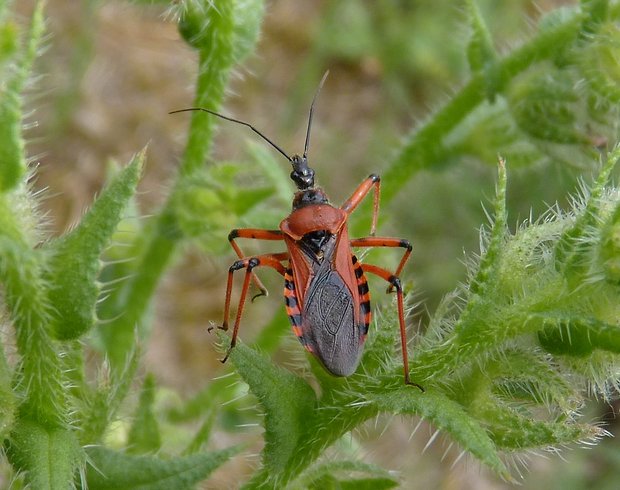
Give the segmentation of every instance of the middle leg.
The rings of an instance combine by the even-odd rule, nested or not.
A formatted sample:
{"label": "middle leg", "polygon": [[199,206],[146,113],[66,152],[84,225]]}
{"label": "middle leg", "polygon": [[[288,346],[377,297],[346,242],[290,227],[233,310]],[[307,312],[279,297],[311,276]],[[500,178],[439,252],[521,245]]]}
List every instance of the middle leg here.
{"label": "middle leg", "polygon": [[230,313],[230,307],[234,272],[244,268],[246,272],[239,300],[239,303],[233,329],[230,347],[221,362],[225,362],[236,343],[239,327],[250,282],[253,273],[253,269],[260,266],[265,266],[273,268],[281,275],[285,276],[285,268],[282,264],[282,261],[288,259],[288,253],[280,253],[276,254],[269,254],[242,259],[237,261],[229,268],[224,310],[224,319],[220,329],[224,330],[228,330],[228,321]]}
{"label": "middle leg", "polygon": [[[247,256],[241,249],[235,240],[239,238],[259,240],[283,241],[283,236],[280,230],[255,229],[253,228],[246,228],[242,229],[234,229],[229,233],[228,238],[229,242],[240,260]],[[252,274],[252,279],[259,290],[259,293],[252,297],[252,301],[258,297],[267,295],[267,290],[256,274]]]}
{"label": "middle leg", "polygon": [[[352,247],[381,247],[400,248],[404,248],[405,251],[395,272],[394,273],[395,276],[399,277],[412,252],[412,246],[410,242],[405,239],[386,237],[363,237],[349,240]],[[388,292],[393,292],[393,287],[391,284],[388,288]]]}

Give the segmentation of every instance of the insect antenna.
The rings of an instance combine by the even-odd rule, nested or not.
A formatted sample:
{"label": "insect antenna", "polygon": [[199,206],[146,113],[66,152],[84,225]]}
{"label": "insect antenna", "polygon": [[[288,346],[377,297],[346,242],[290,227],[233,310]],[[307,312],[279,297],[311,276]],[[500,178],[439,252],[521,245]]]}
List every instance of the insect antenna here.
{"label": "insect antenna", "polygon": [[326,79],[329,73],[328,69],[323,76],[320,82],[312,101],[309,113],[308,123],[303,155],[303,158],[306,159],[309,147],[309,144],[311,129],[312,122],[315,103],[321,90]]}
{"label": "insect antenna", "polygon": [[218,117],[222,119],[236,123],[247,127],[257,134],[285,157],[289,162],[293,161],[291,157],[281,148],[266,136],[260,131],[250,124],[246,122],[230,117],[221,114],[206,108],[198,107],[192,107],[194,108],[189,108],[171,111],[168,113],[170,114],[193,111],[202,111]]}
{"label": "insect antenna", "polygon": [[297,154],[290,156],[281,148],[270,139],[252,125],[244,121],[236,119],[202,107],[195,107],[171,111],[170,114],[193,111],[202,111],[218,117],[222,119],[246,126],[268,143],[280,153],[292,164],[293,170],[290,175],[299,190],[305,190],[314,187],[314,170],[309,167],[307,159],[313,115],[316,101],[323,85],[330,71],[326,71],[321,80],[312,101],[309,114],[306,136],[303,155],[301,157]]}

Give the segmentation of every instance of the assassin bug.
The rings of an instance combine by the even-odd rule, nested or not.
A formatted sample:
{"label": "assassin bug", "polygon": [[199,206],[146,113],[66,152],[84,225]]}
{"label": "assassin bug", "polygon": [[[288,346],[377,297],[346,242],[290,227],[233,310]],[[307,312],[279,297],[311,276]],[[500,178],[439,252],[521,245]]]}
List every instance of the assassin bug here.
{"label": "assassin bug", "polygon": [[[371,320],[370,295],[365,273],[379,276],[390,284],[388,292],[396,290],[405,383],[425,390],[410,380],[409,372],[402,287],[399,276],[411,254],[412,246],[408,240],[388,237],[375,237],[379,207],[380,177],[374,173],[362,182],[347,201],[340,208],[330,205],[324,191],[314,185],[314,169],[309,167],[307,159],[314,106],[318,95],[327,76],[327,72],[320,83],[310,108],[303,155],[290,156],[282,149],[249,123],[223,115],[208,109],[198,107],[179,110],[172,112],[201,111],[247,127],[257,134],[286,158],[292,165],[291,177],[298,189],[293,198],[291,214],[283,220],[277,230],[247,228],[231,230],[228,239],[239,259],[229,268],[223,322],[219,329],[228,330],[228,325],[234,272],[245,268],[245,274],[232,334],[231,344],[222,362],[226,361],[236,342],[244,305],[251,280],[260,289],[258,296],[267,294],[266,290],[253,270],[258,267],[271,267],[284,277],[284,295],[287,313],[294,332],[304,347],[318,359],[328,372],[336,376],[348,376],[355,371],[359,363]],[[404,253],[394,273],[375,265],[360,263],[352,250],[353,247],[383,247],[404,248]],[[372,190],[373,208],[370,236],[350,239],[347,226],[349,216]],[[246,257],[235,240],[239,238],[285,242],[287,252],[273,253]]]}

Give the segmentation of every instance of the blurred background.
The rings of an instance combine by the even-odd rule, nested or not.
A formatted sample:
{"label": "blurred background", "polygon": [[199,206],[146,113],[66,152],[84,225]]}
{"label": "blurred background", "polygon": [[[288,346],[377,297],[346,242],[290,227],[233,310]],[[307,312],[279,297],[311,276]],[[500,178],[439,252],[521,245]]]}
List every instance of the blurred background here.
{"label": "blurred background", "polygon": [[[324,71],[331,70],[316,107],[310,155],[318,180],[336,204],[342,202],[371,171],[380,174],[406,134],[443,103],[469,76],[464,50],[468,34],[462,1],[358,0],[299,2],[268,0],[258,50],[236,72],[223,112],[252,123],[291,154],[302,150],[310,101]],[[189,117],[167,113],[192,105],[196,65],[195,53],[181,40],[166,2],[47,0],[48,38],[36,71],[40,75],[28,97],[29,119],[37,123],[27,131],[29,154],[40,163],[36,187],[48,189],[43,206],[51,218],[50,232],[57,235],[72,225],[104,183],[110,158],[123,164],[148,143],[147,164],[139,195],[140,214],[150,215],[162,204],[183,149]],[[380,215],[380,234],[406,237],[414,243],[414,256],[403,276],[420,303],[415,320],[423,325],[426,311],[433,311],[439,300],[465,278],[464,255],[479,251],[479,227],[489,222],[484,210],[494,195],[495,156],[485,161],[467,157],[443,170],[421,172]],[[227,267],[234,253],[206,253],[198,247],[184,247],[158,290],[153,313],[153,331],[145,351],[144,371],[154,373],[161,388],[188,398],[229,369],[221,366],[208,325],[221,322]],[[423,452],[433,430],[423,425],[411,439],[417,420],[378,420],[350,442],[360,458],[401,473],[404,488],[497,489],[510,488],[466,456],[454,464],[460,452],[440,437]],[[525,488],[619,488],[620,451],[612,440],[605,440],[591,452],[568,447],[561,456],[525,455],[530,471],[522,469]],[[592,168],[549,163],[514,168],[509,160],[509,209],[511,225],[540,214],[557,201],[564,206],[567,194],[575,191],[578,176],[591,177]],[[477,1],[500,53],[526,39],[543,12],[574,2],[514,0],[507,2]],[[250,343],[278,310],[282,311],[281,278],[261,275],[272,295],[248,306],[240,337]],[[259,140],[245,128],[223,123],[219,128],[213,159],[242,162]],[[257,463],[257,458],[238,458],[219,471],[203,488],[234,488]],[[215,431],[216,442],[251,441],[258,453],[262,439],[257,428]],[[274,358],[289,368],[299,346],[283,320],[284,347]],[[594,403],[585,411],[594,421],[611,411]],[[17,10],[26,17],[32,9],[32,1],[15,2]],[[384,286],[374,283],[374,302],[382,303]],[[383,251],[389,264],[399,258]],[[276,227],[279,220],[259,226]],[[230,223],[230,228],[252,224]],[[282,207],[280,219],[289,211]]]}

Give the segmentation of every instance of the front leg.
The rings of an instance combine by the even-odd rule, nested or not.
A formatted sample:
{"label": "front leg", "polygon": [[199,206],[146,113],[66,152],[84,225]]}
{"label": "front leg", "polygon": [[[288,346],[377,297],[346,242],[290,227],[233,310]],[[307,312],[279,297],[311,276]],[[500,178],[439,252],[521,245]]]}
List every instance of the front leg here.
{"label": "front leg", "polygon": [[[250,228],[246,228],[242,229],[233,229],[229,234],[228,238],[229,242],[239,258],[242,259],[246,256],[235,241],[238,238],[261,240],[265,240],[280,241],[284,239],[281,230],[276,230],[256,229]],[[267,290],[258,277],[254,274],[252,274],[252,278],[256,286],[259,290],[259,293],[252,297],[252,301],[258,297],[267,295]]]}
{"label": "front leg", "polygon": [[380,178],[377,174],[372,174],[361,183],[351,196],[340,208],[349,215],[354,211],[372,189],[374,189],[373,200],[373,210],[370,235],[375,235],[377,225],[379,208],[380,186]]}

